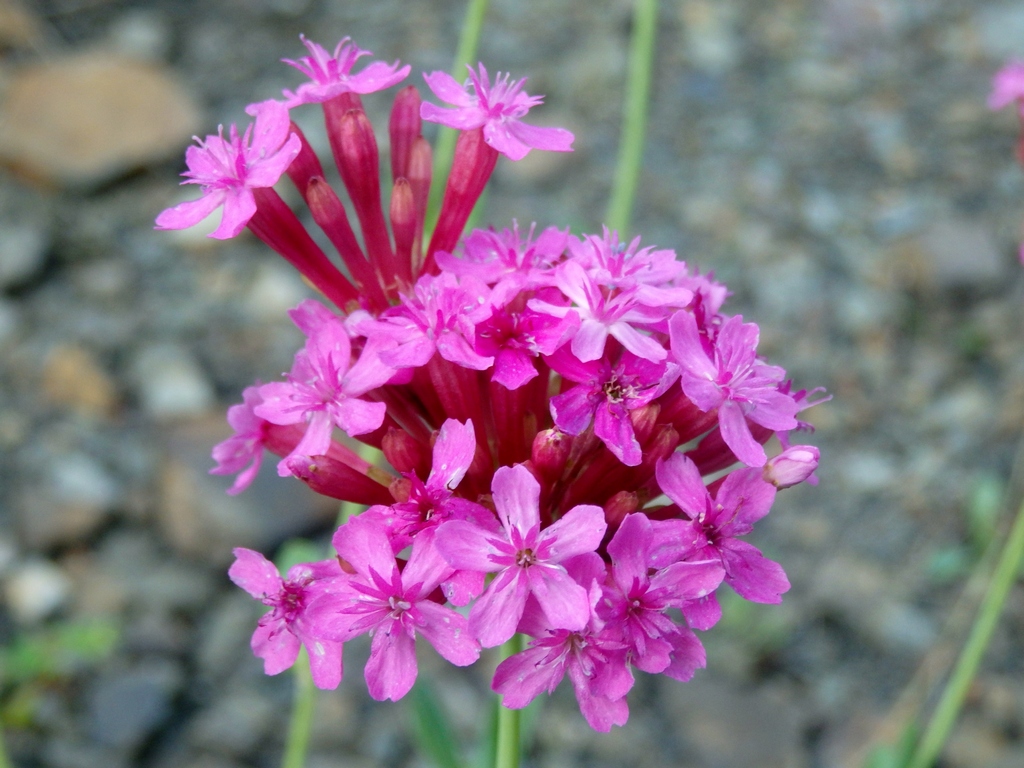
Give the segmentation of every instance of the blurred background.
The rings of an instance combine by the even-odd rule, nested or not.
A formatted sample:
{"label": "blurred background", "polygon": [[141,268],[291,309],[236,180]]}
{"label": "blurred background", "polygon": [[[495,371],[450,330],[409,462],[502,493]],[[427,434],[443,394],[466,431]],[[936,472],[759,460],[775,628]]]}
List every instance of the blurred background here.
{"label": "blurred background", "polygon": [[[784,492],[752,540],[785,567],[794,586],[780,608],[728,602],[724,621],[704,636],[710,663],[690,684],[639,675],[628,725],[606,736],[589,731],[566,685],[545,705],[527,764],[539,766],[859,767],[872,739],[894,739],[931,689],[927,672],[943,672],[972,619],[963,586],[1022,498],[1013,470],[1024,429],[1023,273],[1016,257],[1024,210],[1024,174],[1013,160],[1018,127],[1012,108],[995,115],[984,107],[991,76],[1007,57],[1024,54],[1024,3],[989,0],[662,0],[647,151],[632,232],[725,281],[734,293],[725,309],[761,324],[763,352],[804,387],[825,386],[835,399],[807,413],[822,451],[821,484]],[[300,32],[330,48],[345,34],[384,60],[411,63],[414,75],[451,66],[465,3],[449,0],[0,0],[0,717],[15,764],[51,768],[230,768],[279,764],[293,678],[266,678],[247,645],[261,607],[225,578],[232,546],[250,546],[272,555],[292,536],[327,540],[337,509],[269,470],[240,498],[223,495],[229,481],[208,476],[210,447],[228,434],[223,412],[247,385],[286,370],[302,339],[284,311],[311,293],[285,263],[248,234],[223,244],[196,232],[153,232],[155,214],[189,195],[177,187],[189,136],[247,120],[243,107],[295,87],[303,76],[278,61],[303,55]],[[628,0],[492,0],[479,53],[488,68],[530,77],[528,91],[548,95],[536,122],[569,127],[578,137],[572,155],[534,153],[520,163],[499,162],[484,220],[599,229],[614,170],[631,11]],[[951,768],[1024,766],[1024,592],[1015,590],[941,765]],[[342,688],[320,697],[309,768],[427,765],[413,750],[406,704],[372,703],[360,678],[366,647],[351,643]],[[428,652],[420,662],[468,744],[477,736],[493,659],[457,673]],[[383,137],[391,93],[366,97],[367,110]],[[304,106],[293,114],[323,148],[319,109]]]}

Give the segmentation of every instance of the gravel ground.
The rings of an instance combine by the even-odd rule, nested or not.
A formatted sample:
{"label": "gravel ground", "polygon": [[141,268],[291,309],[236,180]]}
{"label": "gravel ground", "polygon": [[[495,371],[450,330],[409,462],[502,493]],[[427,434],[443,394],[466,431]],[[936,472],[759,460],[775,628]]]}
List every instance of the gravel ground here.
{"label": "gravel ground", "polygon": [[[608,736],[589,731],[567,690],[558,690],[538,721],[529,764],[539,766],[858,766],[858,750],[895,723],[904,692],[924,660],[940,667],[965,620],[955,606],[967,575],[1022,492],[1010,480],[1024,420],[1023,282],[1016,254],[1024,203],[1024,174],[1013,162],[1016,120],[984,109],[990,76],[1007,56],[1024,54],[1024,3],[970,0],[678,0],[662,2],[649,139],[634,231],[726,281],[734,293],[729,308],[762,325],[762,350],[804,386],[826,386],[835,400],[810,412],[822,451],[821,484],[782,494],[756,542],[784,565],[794,585],[781,608],[728,604],[725,621],[705,636],[709,667],[688,685],[644,676],[631,695],[631,721]],[[273,766],[281,757],[291,678],[265,678],[247,643],[260,608],[225,578],[232,546],[273,551],[290,536],[328,537],[335,509],[270,472],[240,498],[225,497],[226,480],[207,476],[210,446],[227,434],[222,412],[250,382],[285,371],[301,338],[283,313],[309,292],[281,261],[250,236],[220,244],[194,234],[153,232],[153,216],[178,199],[177,175],[188,136],[244,119],[243,108],[299,81],[278,59],[301,55],[300,32],[328,45],[347,34],[382,58],[410,63],[416,73],[450,66],[464,3],[384,0],[139,0],[2,0],[0,9],[0,319],[0,535],[2,718],[17,765],[68,768]],[[531,91],[548,94],[543,120],[575,131],[577,152],[499,164],[488,202],[488,220],[599,227],[614,167],[631,4],[625,0],[493,0],[480,50],[489,67],[530,76]],[[1024,765],[1024,593],[1017,589],[941,765],[958,768]],[[371,702],[360,679],[362,645],[352,643],[342,688],[320,697],[309,768],[426,765],[413,751],[405,706]],[[420,661],[468,741],[488,700],[486,665],[456,674],[426,653]],[[382,128],[390,98],[368,97],[368,112]]]}

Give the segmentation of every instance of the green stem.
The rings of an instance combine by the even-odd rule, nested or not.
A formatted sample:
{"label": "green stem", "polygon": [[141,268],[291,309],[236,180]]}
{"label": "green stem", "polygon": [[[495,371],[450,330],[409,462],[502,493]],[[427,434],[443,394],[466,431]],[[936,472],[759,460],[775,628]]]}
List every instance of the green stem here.
{"label": "green stem", "polygon": [[625,238],[628,231],[641,169],[646,129],[649,96],[654,55],[658,8],[657,0],[636,0],[633,24],[624,107],[623,129],[613,188],[605,222],[609,228],[618,231],[621,238]]}
{"label": "green stem", "polygon": [[[521,747],[521,710],[507,708],[500,705],[498,715],[497,748],[496,753],[495,768],[519,768]],[[506,659],[522,650],[522,636],[516,634],[501,646],[501,660]]]}
{"label": "green stem", "polygon": [[295,677],[294,698],[282,768],[303,768],[308,747],[315,707],[316,690],[313,683],[306,651],[302,647],[293,668]]}
{"label": "green stem", "polygon": [[978,615],[921,741],[907,768],[928,768],[934,764],[948,738],[999,620],[1006,597],[1017,577],[1024,554],[1024,503],[1022,503],[979,610]]}
{"label": "green stem", "polygon": [[0,768],[12,768],[13,765],[9,759],[3,734],[2,728],[0,728]]}
{"label": "green stem", "polygon": [[[433,177],[431,184],[426,218],[429,230],[433,230],[441,205],[448,173],[453,159],[458,131],[440,125],[434,150]],[[470,0],[460,36],[459,43],[451,74],[457,81],[462,82],[466,77],[466,66],[474,63],[489,0]],[[424,240],[430,240],[427,233]]]}

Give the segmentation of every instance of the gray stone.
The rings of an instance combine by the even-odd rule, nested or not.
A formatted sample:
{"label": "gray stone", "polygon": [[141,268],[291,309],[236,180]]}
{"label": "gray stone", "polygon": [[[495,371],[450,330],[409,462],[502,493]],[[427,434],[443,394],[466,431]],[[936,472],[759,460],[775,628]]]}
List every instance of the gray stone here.
{"label": "gray stone", "polygon": [[977,6],[973,14],[974,24],[986,53],[992,58],[999,59],[1024,56],[1024,7],[1016,2],[1003,2]]}
{"label": "gray stone", "polygon": [[267,455],[263,470],[249,489],[237,496],[229,496],[224,492],[230,483],[229,479],[209,475],[211,447],[225,436],[225,427],[219,418],[178,428],[170,437],[167,454],[162,466],[158,519],[167,540],[180,553],[222,566],[229,565],[233,548],[241,546],[263,551],[292,536],[298,535],[334,519],[337,513],[337,503],[314,494],[298,480],[279,478],[273,470],[275,459]]}
{"label": "gray stone", "polygon": [[709,768],[798,768],[807,765],[802,748],[803,732],[806,716],[796,695],[785,686],[746,688],[706,679],[696,679],[683,685],[666,678],[658,678],[666,718],[681,725],[681,735],[689,749],[695,751],[701,758],[700,764]]}
{"label": "gray stone", "polygon": [[211,680],[222,681],[227,679],[239,664],[248,664],[256,668],[262,668],[262,662],[252,656],[249,641],[259,617],[266,609],[241,590],[234,590],[215,602],[215,609],[206,616],[198,631],[197,661],[200,674]]}
{"label": "gray stone", "polygon": [[179,665],[170,661],[152,660],[126,670],[115,670],[101,677],[96,683],[89,697],[89,730],[93,739],[107,746],[130,750],[138,748],[152,732],[171,715],[172,699],[181,686],[183,674]]}
{"label": "gray stone", "polygon": [[43,758],[48,768],[96,768],[101,765],[105,768],[129,768],[130,760],[123,750],[97,744],[91,741],[63,738],[56,738],[48,741],[43,750]]}
{"label": "gray stone", "polygon": [[21,284],[34,277],[43,268],[50,243],[49,235],[43,228],[32,223],[17,223],[5,222],[0,229],[0,290]]}
{"label": "gray stone", "polygon": [[4,347],[8,342],[13,340],[18,333],[21,322],[18,306],[14,302],[0,297],[0,348]]}
{"label": "gray stone", "polygon": [[208,412],[215,402],[212,388],[204,373],[190,353],[184,348],[175,344],[154,344],[144,348],[134,360],[133,369],[143,407],[152,417],[162,420],[170,420],[198,415]]}
{"label": "gray stone", "polygon": [[38,559],[28,561],[12,569],[5,582],[4,589],[7,606],[17,621],[28,624],[35,623],[47,617],[63,606],[69,598],[71,591],[70,581],[61,569],[49,561]]}
{"label": "gray stone", "polygon": [[1009,261],[996,245],[989,228],[979,222],[953,217],[935,221],[922,233],[917,242],[923,252],[924,260],[920,267],[923,287],[936,287],[942,289],[964,289],[993,288],[1000,285],[1006,274]]}
{"label": "gray stone", "polygon": [[133,59],[156,61],[167,59],[172,44],[171,31],[167,19],[157,11],[139,8],[124,13],[115,20],[108,32],[112,46],[118,52]]}
{"label": "gray stone", "polygon": [[241,755],[253,749],[264,737],[267,730],[280,714],[277,709],[270,701],[253,695],[247,689],[227,693],[195,715],[189,729],[189,742],[196,747],[227,755]]}
{"label": "gray stone", "polygon": [[121,493],[119,482],[94,458],[82,451],[63,454],[47,454],[43,458],[49,465],[45,484],[28,483],[24,486],[17,505],[19,531],[24,541],[31,546],[45,548],[82,540],[92,534],[108,519]]}

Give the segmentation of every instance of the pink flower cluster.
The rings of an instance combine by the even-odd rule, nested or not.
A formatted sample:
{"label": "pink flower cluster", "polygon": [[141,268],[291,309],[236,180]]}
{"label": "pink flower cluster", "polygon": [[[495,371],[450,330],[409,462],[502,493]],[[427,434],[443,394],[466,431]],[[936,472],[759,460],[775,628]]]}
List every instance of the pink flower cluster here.
{"label": "pink flower cluster", "polygon": [[[387,216],[381,201],[377,140],[358,96],[400,82],[409,68],[374,62],[355,75],[350,70],[364,52],[345,39],[332,54],[308,40],[309,57],[290,63],[311,79],[285,98],[251,106],[256,126],[210,137],[188,151],[188,182],[201,184],[203,197],[160,214],[158,228],[187,227],[222,206],[221,238],[247,228],[291,262],[335,307],[307,299],[290,314],[306,340],[284,380],[250,387],[227,415],[236,434],[214,449],[215,473],[238,475],[229,493],[241,492],[255,478],[265,449],[279,456],[278,475],[296,477],[320,494],[369,507],[334,533],[335,558],[293,567],[283,579],[261,554],[238,548],[230,578],[269,607],[251,643],[269,675],[291,666],[302,644],[309,652],[315,684],[328,689],[341,682],[343,644],[365,633],[373,639],[364,678],[374,699],[404,697],[417,677],[415,642],[423,638],[447,660],[461,667],[520,632],[530,643],[498,666],[492,685],[508,708],[521,708],[568,676],[587,722],[600,731],[626,722],[634,669],[687,681],[706,660],[697,632],[710,629],[722,614],[716,595],[723,582],[748,601],[777,604],[789,585],[783,569],[746,540],[782,489],[813,478],[819,451],[789,442],[790,433],[810,429],[797,414],[822,400],[791,387],[783,370],[758,356],[758,326],[722,312],[726,287],[693,270],[670,250],[621,241],[614,231],[576,236],[558,227],[462,231],[501,153],[518,160],[533,148],[567,152],[574,138],[567,130],[529,126],[521,121],[539,101],[506,75],[491,82],[482,64],[463,86],[442,72],[425,76],[429,88],[452,109],[422,103],[413,86],[398,92],[390,118],[392,186]],[[431,149],[421,132],[421,119],[456,127],[460,133],[436,228],[425,230],[426,201],[431,181]],[[358,240],[342,202],[288,110],[322,102],[332,152],[363,237]],[[271,187],[285,173],[296,187],[339,258],[328,257]],[[374,467],[351,448],[353,439],[380,450],[389,468]],[[783,447],[769,458],[765,446],[774,434]]]}

